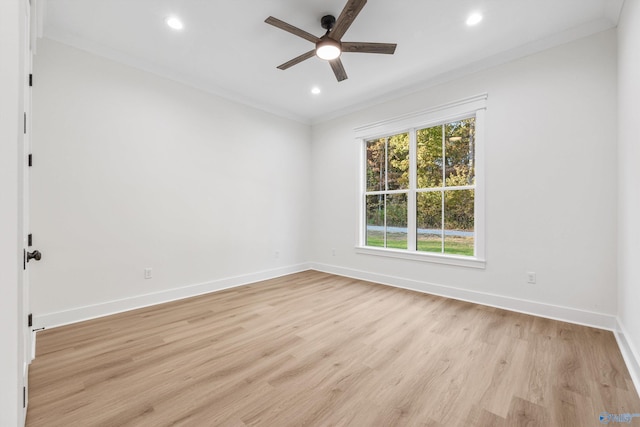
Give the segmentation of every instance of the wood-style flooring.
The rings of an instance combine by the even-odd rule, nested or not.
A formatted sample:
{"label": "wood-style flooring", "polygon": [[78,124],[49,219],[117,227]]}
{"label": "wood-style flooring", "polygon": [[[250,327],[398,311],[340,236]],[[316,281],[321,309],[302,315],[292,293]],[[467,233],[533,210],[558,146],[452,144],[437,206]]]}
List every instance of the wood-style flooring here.
{"label": "wood-style flooring", "polygon": [[[313,271],[309,271],[259,283],[40,332],[37,336],[37,356],[30,369],[30,398],[27,427],[80,426],[434,426],[600,426],[599,413],[640,413],[640,401],[611,332],[560,322]],[[640,418],[634,418],[631,425],[640,425]]]}

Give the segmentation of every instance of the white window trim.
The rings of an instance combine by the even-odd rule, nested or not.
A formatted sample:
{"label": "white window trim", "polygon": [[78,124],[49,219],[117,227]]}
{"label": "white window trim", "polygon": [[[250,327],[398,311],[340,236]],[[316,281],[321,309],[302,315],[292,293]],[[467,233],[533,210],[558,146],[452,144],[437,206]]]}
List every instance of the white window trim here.
{"label": "white window trim", "polygon": [[[361,126],[354,129],[356,140],[361,144],[360,174],[358,190],[358,239],[355,249],[356,253],[361,254],[387,257],[482,269],[486,267],[485,244],[485,161],[484,153],[485,115],[488,94],[485,93],[425,110],[408,114],[394,118]],[[475,231],[474,248],[475,256],[471,257],[423,252],[417,252],[414,247],[407,250],[373,247],[365,245],[366,227],[364,199],[363,195],[367,186],[364,181],[366,166],[366,153],[364,148],[367,140],[380,138],[399,133],[410,132],[416,129],[437,125],[476,115],[475,128],[475,199],[474,204],[475,218],[474,227]],[[415,149],[411,151],[411,161],[410,180],[415,173]]]}

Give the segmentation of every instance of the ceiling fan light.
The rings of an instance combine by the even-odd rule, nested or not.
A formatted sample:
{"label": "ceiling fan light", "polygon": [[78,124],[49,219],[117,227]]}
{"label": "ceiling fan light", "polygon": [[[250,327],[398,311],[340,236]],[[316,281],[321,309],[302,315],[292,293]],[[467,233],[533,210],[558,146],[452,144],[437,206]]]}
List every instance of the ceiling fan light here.
{"label": "ceiling fan light", "polygon": [[326,38],[316,43],[316,55],[320,58],[326,60],[331,60],[335,59],[339,57],[341,53],[341,46],[340,42],[327,38]]}

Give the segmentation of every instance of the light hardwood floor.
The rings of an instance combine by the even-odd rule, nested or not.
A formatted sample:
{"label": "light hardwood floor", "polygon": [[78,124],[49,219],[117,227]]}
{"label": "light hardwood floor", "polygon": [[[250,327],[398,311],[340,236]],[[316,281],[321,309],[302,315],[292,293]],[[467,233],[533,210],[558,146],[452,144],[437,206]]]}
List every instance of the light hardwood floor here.
{"label": "light hardwood floor", "polygon": [[[310,271],[264,282],[40,332],[37,337],[37,356],[30,370],[30,401],[27,423],[28,427],[45,426],[331,426],[599,426],[599,413],[640,413],[640,401],[611,332],[570,324],[316,272]],[[631,425],[640,425],[640,418],[635,418]]]}

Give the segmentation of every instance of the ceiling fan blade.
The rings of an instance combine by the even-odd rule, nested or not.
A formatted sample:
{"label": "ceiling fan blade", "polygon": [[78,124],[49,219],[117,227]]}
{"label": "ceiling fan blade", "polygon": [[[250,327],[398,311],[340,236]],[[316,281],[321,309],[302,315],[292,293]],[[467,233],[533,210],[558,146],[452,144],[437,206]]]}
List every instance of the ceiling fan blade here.
{"label": "ceiling fan blade", "polygon": [[329,34],[332,39],[339,41],[349,28],[368,0],[349,0],[345,6]]}
{"label": "ceiling fan blade", "polygon": [[332,60],[328,61],[338,81],[339,82],[347,79],[348,78],[345,70],[340,58],[339,58]]}
{"label": "ceiling fan blade", "polygon": [[312,50],[301,55],[285,63],[284,63],[277,67],[278,69],[285,70],[301,62],[314,56],[315,56],[315,49]]}
{"label": "ceiling fan blade", "polygon": [[303,30],[289,24],[276,18],[270,16],[264,21],[267,23],[283,30],[307,40],[313,43],[316,43],[321,39]]}
{"label": "ceiling fan blade", "polygon": [[345,52],[370,53],[385,54],[394,54],[397,44],[391,43],[379,43],[357,42],[342,42],[342,51]]}

